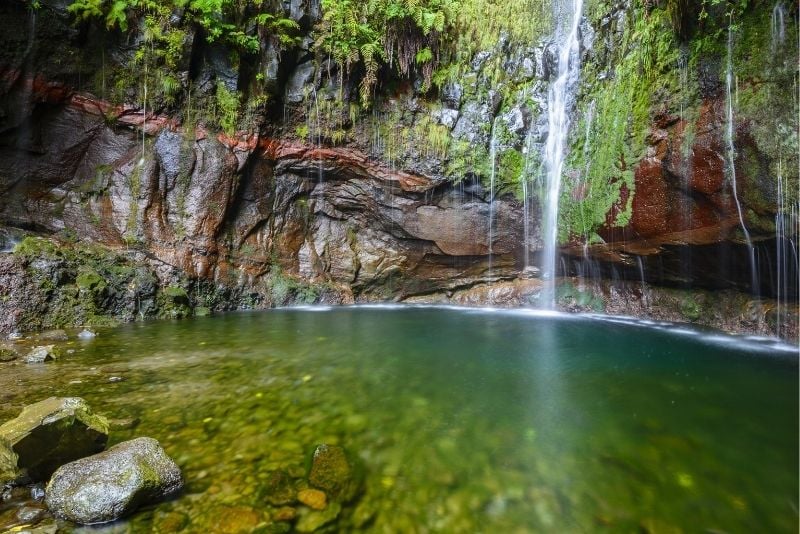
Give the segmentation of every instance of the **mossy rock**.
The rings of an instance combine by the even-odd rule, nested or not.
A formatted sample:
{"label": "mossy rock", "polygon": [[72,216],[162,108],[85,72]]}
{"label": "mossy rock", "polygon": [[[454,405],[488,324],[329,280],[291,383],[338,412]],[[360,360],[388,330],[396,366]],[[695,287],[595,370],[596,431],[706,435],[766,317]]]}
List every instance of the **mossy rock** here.
{"label": "mossy rock", "polygon": [[107,287],[107,283],[105,279],[94,270],[82,270],[78,275],[76,279],[76,284],[81,290],[96,293],[100,292]]}
{"label": "mossy rock", "polygon": [[681,301],[680,306],[680,312],[684,317],[690,321],[694,322],[700,319],[702,313],[702,309],[700,305],[697,301],[690,297]]}
{"label": "mossy rock", "polygon": [[309,481],[311,485],[326,492],[334,499],[343,502],[349,502],[357,495],[360,484],[359,474],[349,459],[345,451],[341,446],[321,444],[314,450],[311,467],[309,474]]}
{"label": "mossy rock", "polygon": [[105,418],[93,413],[83,399],[52,397],[25,407],[18,417],[0,425],[0,441],[5,442],[16,457],[16,467],[21,478],[37,481],[47,479],[60,465],[104,450],[108,437],[108,424]]}

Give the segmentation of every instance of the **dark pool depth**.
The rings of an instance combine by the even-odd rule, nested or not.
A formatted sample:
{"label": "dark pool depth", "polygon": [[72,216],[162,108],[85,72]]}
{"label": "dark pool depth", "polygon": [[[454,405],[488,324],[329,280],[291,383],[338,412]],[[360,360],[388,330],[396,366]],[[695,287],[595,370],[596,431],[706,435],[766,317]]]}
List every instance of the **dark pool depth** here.
{"label": "dark pool depth", "polygon": [[23,406],[50,396],[83,396],[95,410],[113,418],[140,418],[137,428],[112,432],[111,443],[143,435],[157,438],[183,469],[188,487],[179,499],[146,509],[113,527],[113,532],[216,532],[261,526],[263,532],[280,532],[269,525],[277,510],[264,499],[267,475],[278,468],[301,478],[317,443],[341,444],[357,460],[365,480],[359,497],[341,510],[327,528],[342,532],[628,532],[648,529],[652,532],[798,532],[798,354],[745,340],[581,317],[429,308],[388,308],[356,307],[325,310],[290,309],[170,322],[138,323],[103,332],[94,341],[74,342],[75,354],[51,364],[5,366],[0,373],[0,422],[16,416]]}

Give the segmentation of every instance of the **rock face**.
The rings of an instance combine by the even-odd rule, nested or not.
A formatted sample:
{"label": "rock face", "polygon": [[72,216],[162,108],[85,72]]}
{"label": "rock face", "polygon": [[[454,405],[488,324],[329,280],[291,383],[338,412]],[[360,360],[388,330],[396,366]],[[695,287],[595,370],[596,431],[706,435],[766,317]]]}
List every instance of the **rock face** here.
{"label": "rock face", "polygon": [[[318,2],[283,2],[285,15],[300,22],[305,44],[290,52],[265,41],[257,64],[235,66],[222,43],[207,46],[190,32],[176,79],[194,84],[196,98],[212,98],[216,87],[253,87],[252,73],[262,74],[272,102],[238,132],[218,133],[210,120],[188,123],[183,109],[157,100],[144,111],[132,89],[113,102],[87,80],[107,67],[97,62],[97,46],[111,46],[115,72],[130,67],[129,52],[120,42],[141,39],[137,31],[98,40],[99,28],[76,30],[58,1],[45,0],[30,58],[9,49],[0,62],[0,226],[100,244],[126,255],[126,270],[107,262],[79,266],[66,257],[22,258],[0,251],[0,291],[10,297],[0,303],[0,331],[89,324],[104,312],[127,321],[139,317],[181,317],[202,311],[315,302],[330,304],[390,300],[422,300],[432,295],[471,304],[528,301],[533,291],[513,286],[520,271],[538,260],[540,201],[530,192],[527,206],[521,201],[520,178],[525,168],[536,167],[547,137],[547,91],[555,66],[552,40],[513,47],[505,37],[490,50],[477,50],[459,81],[446,83],[438,92],[405,81],[375,98],[373,116],[346,117],[358,81],[341,77],[333,62],[313,60],[308,33],[321,16]],[[645,152],[620,155],[619,172],[632,177],[591,235],[572,236],[564,250],[566,272],[614,277],[614,270],[640,269],[648,282],[664,285],[689,284],[707,289],[732,288],[774,298],[777,289],[766,274],[754,285],[744,264],[748,261],[726,161],[725,98],[718,58],[698,58],[698,97],[686,114],[676,95],[653,95],[647,114]],[[791,211],[778,206],[774,169],[796,169],[792,134],[774,143],[775,122],[752,110],[770,94],[780,93],[780,80],[743,59],[742,104],[734,130],[739,200],[764,273],[773,271],[778,246],[786,259],[798,250],[793,234],[777,244],[774,222]],[[618,1],[597,21],[586,19],[581,27],[585,63],[608,64],[639,7]],[[0,27],[15,35],[14,28],[30,27],[26,2],[12,0],[0,6]],[[773,55],[786,65],[772,69],[791,82],[797,65],[792,47]],[[572,132],[572,153],[605,139],[589,139],[588,133]],[[579,95],[573,124],[590,123],[595,105],[582,108]],[[756,25],[766,3],[760,0],[747,9],[748,25]],[[796,277],[785,276],[783,301],[797,296]],[[590,203],[591,189],[577,183],[571,196]],[[616,78],[611,64],[590,83]],[[20,52],[26,49],[28,35],[14,37]],[[8,251],[12,233],[3,232],[1,250]],[[478,288],[505,283],[494,295]],[[663,10],[660,2],[650,2],[644,10]],[[602,182],[618,183],[620,176],[603,176]],[[615,226],[630,199],[630,212]],[[499,72],[508,76],[501,84],[494,79]],[[578,167],[565,174],[583,176]]]}
{"label": "rock face", "polygon": [[117,445],[102,453],[64,465],[56,471],[47,486],[45,502],[51,511],[58,516],[80,524],[92,524],[113,521],[133,511],[140,505],[162,499],[180,490],[184,484],[180,469],[167,455],[156,440],[149,438],[138,438]]}
{"label": "rock face", "polygon": [[[81,398],[62,398],[52,397],[25,407],[19,417],[0,425],[0,471],[5,473],[3,480],[44,480],[60,465],[104,450],[108,435],[107,422],[103,417],[93,414],[86,403]],[[6,443],[9,451],[3,452],[2,443]],[[10,462],[9,450],[13,455],[13,463]],[[7,477],[10,472],[17,473],[12,477]]]}

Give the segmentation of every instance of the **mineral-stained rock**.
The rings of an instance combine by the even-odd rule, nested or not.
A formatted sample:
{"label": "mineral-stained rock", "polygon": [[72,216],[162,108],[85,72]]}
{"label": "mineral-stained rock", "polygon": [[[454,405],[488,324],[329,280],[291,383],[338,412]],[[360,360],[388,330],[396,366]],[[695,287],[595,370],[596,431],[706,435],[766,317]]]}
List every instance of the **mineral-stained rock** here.
{"label": "mineral-stained rock", "polygon": [[155,439],[143,437],[121,443],[104,452],[62,466],[54,474],[47,486],[45,502],[52,512],[58,516],[80,524],[92,524],[113,521],[135,510],[139,505],[159,500],[176,492],[183,487],[182,472]]}
{"label": "mineral-stained rock", "polygon": [[[93,414],[83,399],[52,397],[25,407],[17,418],[0,425],[0,442],[4,442],[16,458],[12,469],[18,473],[14,478],[21,479],[44,480],[60,465],[104,450],[108,437],[108,424],[104,417]],[[8,480],[9,465],[8,454],[3,452],[3,446],[0,445],[0,475],[0,480]]]}

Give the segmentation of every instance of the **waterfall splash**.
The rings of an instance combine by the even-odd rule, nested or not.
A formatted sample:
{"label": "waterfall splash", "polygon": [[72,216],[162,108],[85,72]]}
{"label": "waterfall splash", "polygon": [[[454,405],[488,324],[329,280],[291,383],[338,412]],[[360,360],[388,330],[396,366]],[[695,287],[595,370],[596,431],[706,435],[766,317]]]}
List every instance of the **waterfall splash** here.
{"label": "waterfall splash", "polygon": [[737,177],[735,165],[736,153],[734,143],[735,139],[734,116],[734,102],[733,91],[734,79],[732,59],[733,26],[731,22],[728,29],[726,69],[726,129],[725,133],[727,170],[740,224],[748,250],[751,276],[751,291],[757,293],[759,287],[755,257],[755,252],[749,231],[746,225],[741,203],[738,196]]}
{"label": "waterfall splash", "polygon": [[[558,207],[565,148],[569,126],[568,105],[572,99],[571,91],[574,87],[580,71],[579,42],[579,25],[584,0],[572,0],[570,26],[559,50],[557,79],[549,86],[548,97],[548,134],[544,155],[547,172],[546,179],[545,204],[543,224],[543,239],[544,243],[542,263],[542,271],[545,282],[541,303],[544,308],[553,308],[555,303],[555,286],[558,231]],[[563,35],[563,27],[557,31],[557,35]]]}

